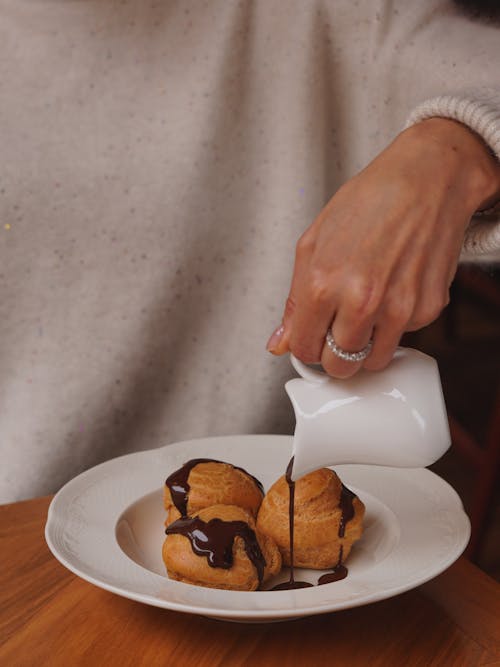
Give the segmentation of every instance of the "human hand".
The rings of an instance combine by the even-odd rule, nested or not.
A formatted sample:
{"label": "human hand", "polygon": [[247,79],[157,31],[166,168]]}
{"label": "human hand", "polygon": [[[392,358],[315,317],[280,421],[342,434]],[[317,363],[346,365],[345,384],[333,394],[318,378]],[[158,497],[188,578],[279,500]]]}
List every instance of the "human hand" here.
{"label": "human hand", "polygon": [[[282,323],[268,341],[268,350],[277,355],[290,351],[305,363],[320,362],[330,375],[341,378],[350,377],[362,367],[372,370],[382,369],[389,363],[403,333],[421,328],[435,320],[449,301],[449,288],[455,274],[465,230],[474,212],[490,205],[500,194],[500,167],[479,137],[459,122],[433,117],[405,130],[365,169],[341,187],[298,241],[293,275]],[[334,355],[324,341],[330,326],[336,343],[342,350],[359,351],[373,340],[371,352],[363,362],[345,361]]]}

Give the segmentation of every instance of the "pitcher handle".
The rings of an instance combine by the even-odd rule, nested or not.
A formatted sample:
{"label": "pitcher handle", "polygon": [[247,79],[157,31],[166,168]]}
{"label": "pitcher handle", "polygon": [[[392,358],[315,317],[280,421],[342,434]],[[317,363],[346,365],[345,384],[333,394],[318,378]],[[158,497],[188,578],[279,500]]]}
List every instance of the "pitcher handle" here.
{"label": "pitcher handle", "polygon": [[330,380],[330,376],[326,373],[322,371],[312,368],[304,363],[298,359],[292,354],[290,354],[290,359],[293,366],[299,375],[306,380],[315,384],[318,384],[328,382]]}

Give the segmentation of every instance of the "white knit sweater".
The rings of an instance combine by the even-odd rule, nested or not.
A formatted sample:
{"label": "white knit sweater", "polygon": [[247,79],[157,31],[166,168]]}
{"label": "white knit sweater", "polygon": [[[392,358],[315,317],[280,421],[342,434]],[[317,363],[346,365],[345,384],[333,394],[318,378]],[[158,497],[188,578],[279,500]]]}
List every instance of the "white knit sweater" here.
{"label": "white knit sweater", "polygon": [[[432,117],[441,117],[448,118],[461,122],[470,128],[482,138],[498,161],[500,158],[500,88],[498,89],[483,89],[451,94],[443,95],[426,100],[417,106],[411,113],[407,122],[407,126]],[[471,221],[466,233],[463,244],[462,259],[493,262],[500,261],[500,210],[497,204],[487,211],[481,213]]]}
{"label": "white knit sweater", "polygon": [[[470,20],[449,0],[252,0],[176,0],[150,3],[143,0],[23,0],[0,0],[0,406],[0,501],[48,493],[85,468],[113,456],[192,437],[231,433],[292,432],[294,419],[282,385],[293,373],[286,358],[274,358],[264,350],[267,338],[279,322],[290,282],[296,241],[339,186],[376,156],[405,125],[436,114],[458,119],[479,133],[499,157],[500,117],[498,61],[499,27]],[[500,247],[500,224],[495,215],[472,221],[464,241],[464,258],[491,257]]]}

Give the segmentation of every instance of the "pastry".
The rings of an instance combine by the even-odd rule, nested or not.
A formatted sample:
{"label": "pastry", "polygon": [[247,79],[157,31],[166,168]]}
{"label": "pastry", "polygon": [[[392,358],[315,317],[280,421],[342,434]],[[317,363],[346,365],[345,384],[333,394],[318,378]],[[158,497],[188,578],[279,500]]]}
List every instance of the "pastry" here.
{"label": "pastry", "polygon": [[206,587],[245,591],[255,591],[264,582],[281,570],[281,555],[273,540],[256,529],[254,518],[250,512],[240,507],[220,504],[205,508],[191,516],[178,519],[168,526],[166,530],[167,535],[163,546],[162,555],[169,577],[178,581]]}
{"label": "pastry", "polygon": [[[365,509],[358,497],[344,486],[336,473],[324,467],[297,480],[295,484],[294,553],[294,566],[299,567],[325,569],[338,566],[347,559],[353,543],[362,536],[362,525]],[[257,517],[257,529],[271,537],[279,547],[285,565],[290,565],[289,504],[289,489],[285,476],[281,476],[270,489],[264,498]]]}
{"label": "pastry", "polygon": [[168,513],[167,524],[181,517],[189,516],[206,507],[219,504],[236,505],[246,509],[255,517],[262,501],[264,494],[262,486],[258,480],[244,470],[231,464],[209,459],[193,459],[170,475],[165,482],[164,493],[164,505]]}

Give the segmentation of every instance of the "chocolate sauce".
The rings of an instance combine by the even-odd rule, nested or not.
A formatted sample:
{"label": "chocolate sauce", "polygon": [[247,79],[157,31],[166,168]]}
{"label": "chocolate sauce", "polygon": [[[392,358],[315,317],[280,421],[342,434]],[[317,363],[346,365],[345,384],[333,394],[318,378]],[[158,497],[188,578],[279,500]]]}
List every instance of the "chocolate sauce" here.
{"label": "chocolate sauce", "polygon": [[288,580],[288,581],[282,583],[277,585],[271,589],[271,591],[288,590],[292,590],[310,587],[313,587],[313,584],[303,581]]}
{"label": "chocolate sauce", "polygon": [[318,585],[322,585],[335,582],[343,579],[347,577],[348,573],[348,569],[344,565],[340,564],[341,565],[336,565],[332,572],[325,574],[320,577],[318,581]]}
{"label": "chocolate sauce", "polygon": [[[339,506],[341,510],[341,518],[339,524],[338,537],[344,537],[346,524],[353,518],[355,513],[353,501],[356,496],[353,492],[342,484]],[[331,572],[321,576],[318,581],[318,585],[322,585],[335,582],[344,579],[348,574],[348,569],[342,564],[343,552],[343,544],[340,546],[338,562]]]}
{"label": "chocolate sauce", "polygon": [[342,544],[340,547],[338,561],[336,565],[330,573],[325,574],[320,577],[318,581],[318,585],[322,585],[335,582],[345,578],[348,573],[348,569],[342,564],[343,550]]}
{"label": "chocolate sauce", "polygon": [[338,534],[339,537],[344,537],[346,524],[354,517],[355,512],[353,504],[353,501],[356,496],[353,492],[342,484],[342,488],[341,493],[339,506],[342,512]]}
{"label": "chocolate sauce", "polygon": [[[187,462],[180,468],[172,473],[166,480],[165,485],[169,488],[173,503],[183,517],[187,517],[187,504],[190,487],[188,481],[191,470],[197,465],[201,463],[207,463],[211,462],[218,463],[225,463],[209,458],[197,458]],[[256,484],[263,495],[265,491],[260,481],[243,469],[232,464],[228,464],[237,470],[241,471],[251,478]]]}
{"label": "chocolate sauce", "polygon": [[295,581],[294,576],[294,505],[295,483],[291,478],[293,467],[294,457],[292,457],[287,467],[285,475],[289,490],[289,533],[290,555],[290,575],[289,580],[272,588],[271,591],[286,590],[290,590],[304,588],[313,586],[309,582],[299,581]]}
{"label": "chocolate sauce", "polygon": [[167,535],[178,534],[185,536],[190,540],[191,548],[196,555],[205,556],[209,565],[214,568],[231,569],[233,562],[233,549],[234,539],[238,536],[243,539],[246,554],[256,569],[260,585],[262,583],[266,562],[254,532],[245,521],[225,521],[215,518],[205,522],[198,517],[179,518],[167,527],[165,531]]}

